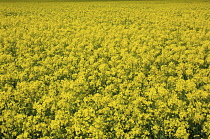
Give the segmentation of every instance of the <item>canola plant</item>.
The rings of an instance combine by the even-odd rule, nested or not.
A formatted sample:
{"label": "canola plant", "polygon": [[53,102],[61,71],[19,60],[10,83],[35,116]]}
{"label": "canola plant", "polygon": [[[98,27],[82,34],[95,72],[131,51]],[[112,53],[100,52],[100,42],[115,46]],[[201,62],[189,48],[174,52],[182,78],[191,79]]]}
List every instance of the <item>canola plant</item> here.
{"label": "canola plant", "polygon": [[205,139],[210,138],[210,28],[210,2],[191,2],[193,3],[159,1],[151,2],[146,1],[140,2],[134,1],[132,2],[74,2],[64,3],[60,2],[50,3],[0,3],[0,138],[5,139],[34,139],[38,138],[43,139],[93,138],[98,139],[142,139],[164,139],[168,138],[173,139]]}

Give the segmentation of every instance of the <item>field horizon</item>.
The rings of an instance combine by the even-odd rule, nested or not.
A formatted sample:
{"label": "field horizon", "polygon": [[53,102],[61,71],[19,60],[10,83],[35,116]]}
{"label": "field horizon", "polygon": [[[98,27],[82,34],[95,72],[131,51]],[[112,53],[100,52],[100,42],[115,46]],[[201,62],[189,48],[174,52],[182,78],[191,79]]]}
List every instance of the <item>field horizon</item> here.
{"label": "field horizon", "polygon": [[0,2],[133,2],[131,1],[136,2],[176,2],[174,3],[178,2],[176,3],[183,2],[210,2],[210,0],[0,0]]}

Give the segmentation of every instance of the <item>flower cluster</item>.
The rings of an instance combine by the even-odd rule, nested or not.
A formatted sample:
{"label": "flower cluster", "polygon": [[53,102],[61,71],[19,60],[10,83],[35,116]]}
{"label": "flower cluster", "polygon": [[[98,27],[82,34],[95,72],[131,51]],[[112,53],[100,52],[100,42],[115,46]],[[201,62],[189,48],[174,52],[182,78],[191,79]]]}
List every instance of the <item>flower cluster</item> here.
{"label": "flower cluster", "polygon": [[32,3],[0,3],[0,138],[15,138],[19,139],[36,138],[48,139],[55,138],[63,139],[70,138],[117,138],[121,139],[138,138],[178,138],[182,139],[193,138],[210,138],[210,132],[210,29],[209,2],[180,3],[170,2],[110,2]]}

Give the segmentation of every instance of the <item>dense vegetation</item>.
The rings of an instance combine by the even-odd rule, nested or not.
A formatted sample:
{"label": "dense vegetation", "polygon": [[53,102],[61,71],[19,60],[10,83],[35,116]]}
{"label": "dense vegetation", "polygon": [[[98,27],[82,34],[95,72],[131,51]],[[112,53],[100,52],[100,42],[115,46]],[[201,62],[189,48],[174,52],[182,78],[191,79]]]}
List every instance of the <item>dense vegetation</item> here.
{"label": "dense vegetation", "polygon": [[61,138],[120,138],[124,139],[135,138],[178,138],[182,139],[193,138],[210,138],[210,70],[209,66],[210,60],[210,3],[176,3],[154,2],[86,2],[82,3],[0,3],[0,137],[5,139],[16,138],[22,139],[31,138],[54,139]]}
{"label": "dense vegetation", "polygon": [[[126,2],[130,1],[137,2],[137,1],[142,2],[150,2],[155,1],[157,2],[156,0],[0,0],[0,2],[14,2],[12,3],[17,2],[28,2],[26,3],[31,2],[33,3],[40,2],[38,3],[43,2],[45,3],[46,2],[111,2],[118,1],[116,2],[128,1]],[[182,2],[187,3],[202,2],[210,2],[210,0],[158,0],[158,2],[167,2],[169,3],[173,2],[178,3],[184,3]]]}

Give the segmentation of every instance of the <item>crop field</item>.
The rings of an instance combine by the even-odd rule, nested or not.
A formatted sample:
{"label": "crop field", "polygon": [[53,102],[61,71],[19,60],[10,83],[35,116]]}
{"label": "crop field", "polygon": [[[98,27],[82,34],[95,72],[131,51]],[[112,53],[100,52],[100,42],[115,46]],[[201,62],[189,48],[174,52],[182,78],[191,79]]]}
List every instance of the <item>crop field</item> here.
{"label": "crop field", "polygon": [[210,2],[191,2],[145,1],[132,1],[128,2],[118,1],[112,2],[0,2],[0,139],[79,139],[91,138],[96,139],[191,139],[210,139],[210,16]]}

